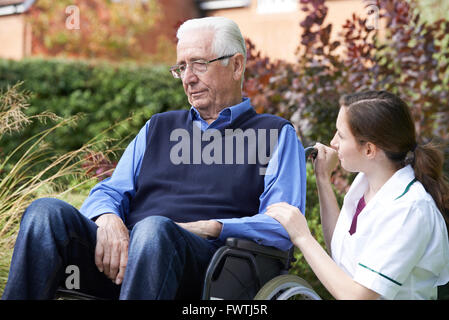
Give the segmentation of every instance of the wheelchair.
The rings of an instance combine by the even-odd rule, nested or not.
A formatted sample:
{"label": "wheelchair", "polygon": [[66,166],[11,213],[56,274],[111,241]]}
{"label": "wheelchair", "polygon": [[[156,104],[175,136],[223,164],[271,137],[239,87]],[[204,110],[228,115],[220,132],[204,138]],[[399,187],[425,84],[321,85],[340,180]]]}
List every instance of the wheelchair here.
{"label": "wheelchair", "polygon": [[[272,247],[263,246],[249,240],[233,238],[228,238],[224,246],[220,247],[213,256],[208,266],[203,283],[202,300],[287,300],[291,299],[298,300],[321,300],[321,298],[305,280],[297,276],[288,274],[291,264],[295,260],[293,256],[294,246],[288,251],[282,251]],[[75,291],[59,288],[56,294],[56,299],[71,300],[90,300],[98,298]],[[305,151],[306,160],[309,156],[316,157],[317,151],[314,147],[307,147]]]}
{"label": "wheelchair", "polygon": [[[233,238],[228,238],[225,245],[219,248],[213,256],[209,264],[205,275],[201,300],[287,300],[291,299],[298,300],[320,300],[320,297],[304,279],[287,273],[294,260],[292,247],[289,251],[282,251],[272,247],[263,246],[249,240]],[[59,288],[56,294],[56,299],[63,300],[98,300],[99,298],[85,294],[75,290]]]}
{"label": "wheelchair", "polygon": [[321,300],[319,296],[305,280],[295,275],[288,274],[291,263],[295,261],[293,254],[293,248],[288,251],[283,251],[270,247],[262,246],[248,240],[232,238],[227,238],[225,246],[219,248],[212,258],[205,275],[202,298],[204,300],[287,300],[291,299],[300,300]]}

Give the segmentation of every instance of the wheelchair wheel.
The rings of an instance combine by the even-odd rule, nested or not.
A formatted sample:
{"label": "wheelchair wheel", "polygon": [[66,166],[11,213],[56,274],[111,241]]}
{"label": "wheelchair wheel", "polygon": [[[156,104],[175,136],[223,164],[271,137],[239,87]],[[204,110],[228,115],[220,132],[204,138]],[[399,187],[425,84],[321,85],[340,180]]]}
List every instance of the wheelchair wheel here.
{"label": "wheelchair wheel", "polygon": [[278,276],[267,282],[259,291],[256,295],[254,299],[257,300],[321,300],[320,296],[316,293],[306,281],[298,276],[288,274],[284,275]]}

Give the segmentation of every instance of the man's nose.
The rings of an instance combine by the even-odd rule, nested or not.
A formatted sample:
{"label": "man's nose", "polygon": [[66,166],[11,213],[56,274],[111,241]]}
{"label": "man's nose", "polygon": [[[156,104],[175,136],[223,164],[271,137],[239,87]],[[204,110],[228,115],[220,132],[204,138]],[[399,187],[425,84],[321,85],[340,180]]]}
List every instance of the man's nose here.
{"label": "man's nose", "polygon": [[193,73],[192,68],[189,64],[185,70],[183,80],[184,83],[188,84],[192,83],[197,82],[198,78],[194,72]]}

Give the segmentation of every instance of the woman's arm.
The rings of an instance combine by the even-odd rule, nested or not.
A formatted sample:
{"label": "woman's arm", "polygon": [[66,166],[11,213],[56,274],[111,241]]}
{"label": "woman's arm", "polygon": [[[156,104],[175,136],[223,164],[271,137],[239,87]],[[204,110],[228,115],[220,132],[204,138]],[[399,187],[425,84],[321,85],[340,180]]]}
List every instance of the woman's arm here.
{"label": "woman's arm", "polygon": [[317,177],[317,185],[319,201],[320,209],[321,222],[325,244],[327,248],[329,253],[331,253],[331,242],[333,234],[338,218],[340,211],[336,198],[329,179],[319,180]]}
{"label": "woman's arm", "polygon": [[333,149],[318,143],[314,147],[318,149],[317,157],[314,161],[314,165],[319,199],[321,221],[325,243],[329,252],[331,252],[331,242],[333,233],[340,213],[340,209],[330,182],[331,174],[338,161],[337,152]]}
{"label": "woman's arm", "polygon": [[369,300],[379,298],[379,294],[371,290],[356,282],[337,265],[314,238],[309,234],[308,236],[296,238],[293,242],[302,252],[307,262],[317,277],[335,299],[352,300]]}
{"label": "woman's arm", "polygon": [[335,299],[377,299],[380,295],[356,282],[343,271],[332,259],[312,236],[309,229],[305,218],[299,210],[299,209],[286,203],[278,203],[268,207],[266,214],[279,221],[287,231],[294,245],[300,249],[311,268],[321,282],[332,295]]}

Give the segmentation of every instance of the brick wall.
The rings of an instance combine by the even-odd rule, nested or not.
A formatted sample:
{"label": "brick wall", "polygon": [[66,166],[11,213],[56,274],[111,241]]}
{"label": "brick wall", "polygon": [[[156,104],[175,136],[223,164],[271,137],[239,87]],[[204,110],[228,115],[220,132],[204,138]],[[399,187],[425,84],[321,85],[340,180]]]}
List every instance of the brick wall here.
{"label": "brick wall", "polygon": [[26,23],[23,15],[10,15],[0,17],[0,58],[16,59],[17,60],[29,55],[31,48],[30,28]]}

